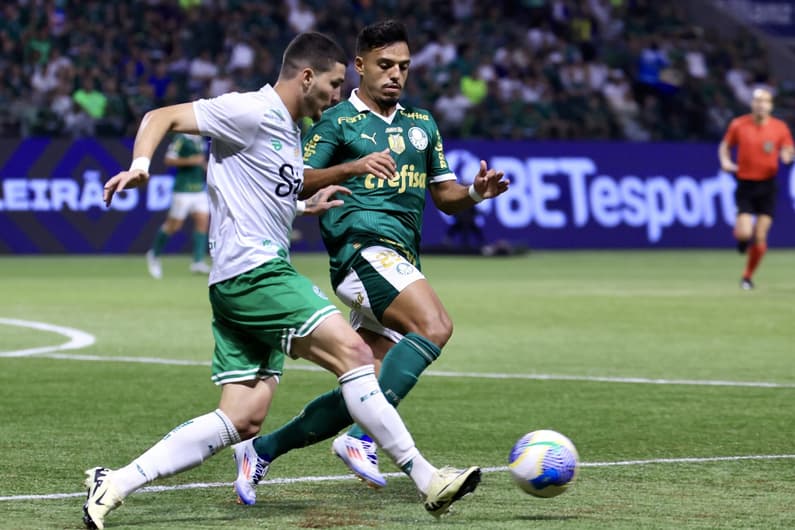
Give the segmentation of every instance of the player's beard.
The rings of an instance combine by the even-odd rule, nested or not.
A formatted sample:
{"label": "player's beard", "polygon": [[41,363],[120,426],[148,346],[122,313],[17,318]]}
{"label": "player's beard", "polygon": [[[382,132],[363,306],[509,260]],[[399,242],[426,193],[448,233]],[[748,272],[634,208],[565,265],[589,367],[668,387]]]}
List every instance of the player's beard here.
{"label": "player's beard", "polygon": [[399,101],[400,97],[400,92],[397,96],[392,96],[380,95],[376,100],[377,105],[382,108],[391,108],[396,106]]}

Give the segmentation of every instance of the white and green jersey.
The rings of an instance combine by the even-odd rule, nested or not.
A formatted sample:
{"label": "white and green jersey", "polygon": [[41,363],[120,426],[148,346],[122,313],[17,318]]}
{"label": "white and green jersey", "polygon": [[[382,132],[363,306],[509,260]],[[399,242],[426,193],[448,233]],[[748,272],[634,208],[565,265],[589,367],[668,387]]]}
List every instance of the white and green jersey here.
{"label": "white and green jersey", "polygon": [[241,274],[277,257],[289,260],[289,237],[296,210],[296,199],[303,185],[303,167],[301,153],[300,130],[280,98],[269,84],[255,92],[225,94],[216,98],[197,100],[193,105],[200,134],[212,138],[207,175],[211,217],[209,241],[213,264],[209,279],[210,285]]}
{"label": "white and green jersey", "polygon": [[386,245],[398,251],[407,259],[419,267],[419,250],[427,185],[456,179],[445,158],[442,138],[434,119],[426,109],[398,107],[390,117],[384,117],[370,111],[354,90],[349,99],[325,111],[320,119],[304,136],[304,161],[307,168],[324,168],[361,158],[371,153],[388,149],[397,166],[397,175],[391,180],[381,180],[371,174],[354,176],[342,183],[352,191],[351,196],[344,196],[344,205],[329,210],[322,215],[320,223],[322,237],[330,257],[332,285],[336,288],[359,250],[372,245]]}

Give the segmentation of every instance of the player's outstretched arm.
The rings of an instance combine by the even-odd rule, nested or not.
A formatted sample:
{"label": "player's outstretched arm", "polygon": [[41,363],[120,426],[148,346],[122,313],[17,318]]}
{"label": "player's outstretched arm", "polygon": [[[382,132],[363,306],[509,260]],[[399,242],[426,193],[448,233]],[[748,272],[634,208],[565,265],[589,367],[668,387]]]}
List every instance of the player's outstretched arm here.
{"label": "player's outstretched arm", "polygon": [[148,181],[151,158],[155,150],[167,132],[173,131],[198,134],[198,127],[192,102],[160,108],[147,112],[142,121],[137,132],[133,150],[133,162],[129,170],[120,172],[104,184],[103,195],[106,206],[110,204],[115,193],[125,189],[136,187],[144,184]]}
{"label": "player's outstretched arm", "polygon": [[301,200],[311,196],[321,188],[331,185],[340,184],[353,177],[373,174],[378,178],[387,180],[393,178],[396,172],[396,163],[389,153],[389,148],[385,150],[371,153],[364,157],[323,169],[305,168],[304,173],[304,186],[300,196]]}
{"label": "player's outstretched arm", "polygon": [[436,206],[444,213],[453,214],[460,212],[483,200],[494,198],[507,191],[510,182],[504,178],[504,172],[493,169],[489,169],[485,161],[481,160],[479,171],[469,188],[454,181],[445,181],[430,187],[431,196]]}

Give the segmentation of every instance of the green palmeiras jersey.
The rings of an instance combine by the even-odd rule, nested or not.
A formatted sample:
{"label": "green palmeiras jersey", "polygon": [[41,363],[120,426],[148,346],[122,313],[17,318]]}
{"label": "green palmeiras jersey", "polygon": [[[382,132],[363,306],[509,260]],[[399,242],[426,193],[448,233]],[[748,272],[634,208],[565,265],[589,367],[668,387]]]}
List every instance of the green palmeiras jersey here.
{"label": "green palmeiras jersey", "polygon": [[[169,158],[187,158],[199,154],[205,154],[205,140],[200,136],[181,133],[176,133],[168,146],[166,156]],[[205,168],[202,166],[190,166],[188,167],[177,167],[175,177],[173,189],[174,192],[202,192],[205,188]]]}
{"label": "green palmeiras jersey", "polygon": [[303,139],[305,168],[321,169],[361,158],[371,153],[388,149],[397,166],[396,176],[389,180],[380,179],[371,174],[354,176],[342,183],[352,191],[352,195],[343,197],[345,205],[328,210],[320,219],[321,234],[330,257],[332,285],[335,289],[346,273],[351,261],[358,251],[372,245],[385,245],[395,249],[419,268],[419,250],[427,185],[456,179],[445,158],[442,139],[435,121],[429,112],[423,109],[398,107],[390,117],[383,117],[370,111],[354,91],[350,98],[325,111],[320,119],[306,134]]}

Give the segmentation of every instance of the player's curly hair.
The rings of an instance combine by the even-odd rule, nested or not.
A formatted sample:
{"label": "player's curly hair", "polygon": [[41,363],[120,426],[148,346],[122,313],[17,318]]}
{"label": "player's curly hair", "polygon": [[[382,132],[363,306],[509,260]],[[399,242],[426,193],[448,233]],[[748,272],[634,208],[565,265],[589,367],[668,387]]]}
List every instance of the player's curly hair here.
{"label": "player's curly hair", "polygon": [[406,27],[403,23],[395,20],[386,20],[366,26],[362,29],[357,36],[356,49],[356,54],[360,56],[368,51],[401,42],[408,44],[408,35]]}
{"label": "player's curly hair", "polygon": [[307,32],[300,34],[291,41],[284,52],[280,77],[292,78],[304,68],[308,67],[319,73],[329,72],[337,62],[347,66],[348,60],[344,51],[337,42],[322,33],[314,32]]}

